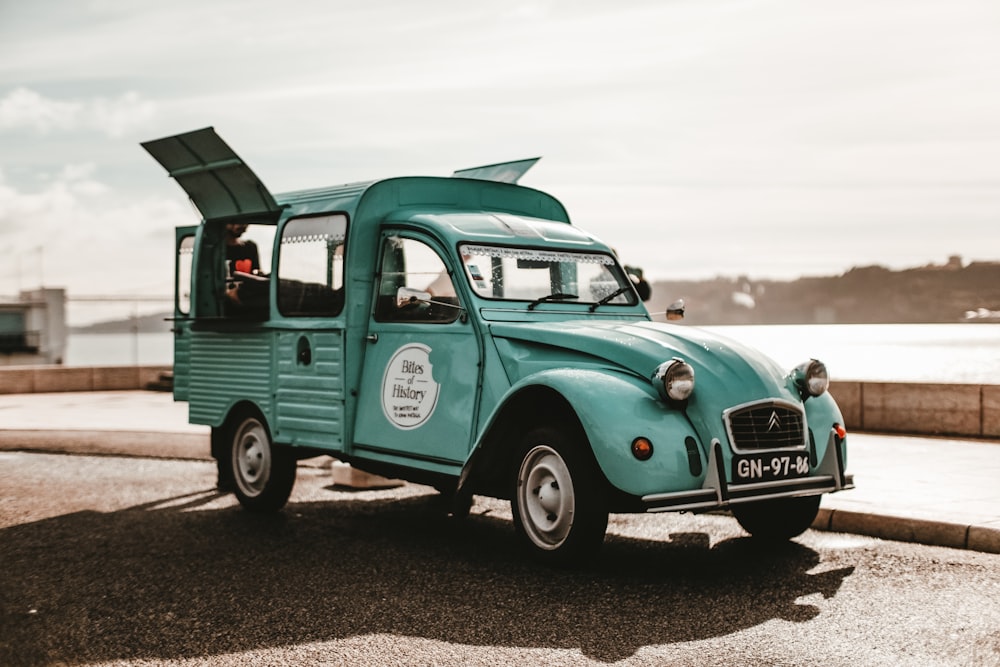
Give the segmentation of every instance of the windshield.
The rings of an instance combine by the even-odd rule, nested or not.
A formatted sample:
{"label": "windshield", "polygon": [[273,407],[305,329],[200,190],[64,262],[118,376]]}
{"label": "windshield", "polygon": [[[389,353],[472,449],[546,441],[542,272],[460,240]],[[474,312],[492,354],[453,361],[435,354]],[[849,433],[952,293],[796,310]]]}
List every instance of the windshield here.
{"label": "windshield", "polygon": [[485,298],[537,302],[603,303],[615,305],[635,305],[637,299],[628,279],[612,256],[604,253],[589,253],[462,244],[459,248],[465,267],[466,276],[476,294]]}

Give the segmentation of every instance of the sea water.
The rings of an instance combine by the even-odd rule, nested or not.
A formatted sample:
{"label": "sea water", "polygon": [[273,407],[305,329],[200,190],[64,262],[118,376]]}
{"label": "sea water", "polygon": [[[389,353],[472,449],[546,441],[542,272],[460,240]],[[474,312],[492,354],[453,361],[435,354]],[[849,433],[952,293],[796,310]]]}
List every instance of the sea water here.
{"label": "sea water", "polygon": [[825,363],[833,380],[844,380],[1000,384],[1000,324],[980,323],[976,324],[897,324],[721,326],[704,328],[757,348],[784,366],[791,367],[811,358],[819,359]]}
{"label": "sea water", "polygon": [[[845,380],[1000,384],[1000,323],[974,324],[782,325],[709,326],[705,329],[757,348],[785,367],[792,367],[811,358],[821,359],[827,366],[833,380]],[[173,337],[170,333],[145,334],[70,334],[65,362],[69,366],[112,365],[171,365]]]}

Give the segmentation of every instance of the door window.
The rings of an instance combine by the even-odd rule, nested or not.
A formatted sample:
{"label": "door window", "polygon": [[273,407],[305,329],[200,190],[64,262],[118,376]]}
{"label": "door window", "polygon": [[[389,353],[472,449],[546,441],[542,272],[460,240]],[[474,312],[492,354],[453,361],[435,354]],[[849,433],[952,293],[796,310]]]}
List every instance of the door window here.
{"label": "door window", "polygon": [[381,265],[378,296],[375,309],[375,320],[383,322],[421,322],[446,324],[455,321],[462,312],[451,276],[444,261],[436,251],[424,242],[415,239],[400,237],[388,237],[384,243]]}

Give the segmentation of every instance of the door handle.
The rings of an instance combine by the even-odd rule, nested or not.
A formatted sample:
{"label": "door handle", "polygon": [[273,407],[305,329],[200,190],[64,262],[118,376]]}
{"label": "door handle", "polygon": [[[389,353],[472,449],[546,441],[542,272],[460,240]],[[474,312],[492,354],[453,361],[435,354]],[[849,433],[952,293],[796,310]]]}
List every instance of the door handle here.
{"label": "door handle", "polygon": [[298,341],[297,346],[297,354],[296,358],[299,365],[307,366],[311,364],[311,346],[309,341],[305,336],[301,336]]}
{"label": "door handle", "polygon": [[374,344],[378,342],[378,333],[369,334],[366,338],[367,341]]}

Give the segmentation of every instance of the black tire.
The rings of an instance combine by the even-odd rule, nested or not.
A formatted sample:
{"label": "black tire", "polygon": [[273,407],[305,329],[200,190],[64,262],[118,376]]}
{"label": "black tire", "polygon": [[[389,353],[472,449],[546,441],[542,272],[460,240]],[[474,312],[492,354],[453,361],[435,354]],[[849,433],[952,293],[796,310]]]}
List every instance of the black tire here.
{"label": "black tire", "polygon": [[216,488],[219,493],[228,493],[233,492],[235,487],[230,460],[231,431],[224,427],[212,427],[210,441],[211,455],[216,462],[217,475]]}
{"label": "black tire", "polygon": [[466,489],[457,491],[457,482],[453,484],[438,484],[433,487],[439,492],[438,501],[438,506],[442,508],[448,517],[461,522],[469,516],[474,500],[472,493]]}
{"label": "black tire", "polygon": [[811,526],[818,513],[821,496],[813,496],[775,499],[735,505],[732,508],[732,513],[743,528],[755,538],[770,541],[785,541],[800,535]]}
{"label": "black tire", "polygon": [[534,557],[545,563],[555,565],[572,565],[594,556],[602,545],[607,528],[608,516],[605,482],[594,461],[585,437],[576,429],[565,431],[548,426],[530,429],[523,437],[513,472],[511,504],[515,529],[519,539]]}
{"label": "black tire", "polygon": [[273,444],[266,424],[256,416],[248,415],[237,421],[232,429],[228,457],[234,485],[234,491],[240,503],[245,509],[256,512],[273,512],[281,509],[286,503],[291,493],[296,477],[296,459],[288,449]]}

